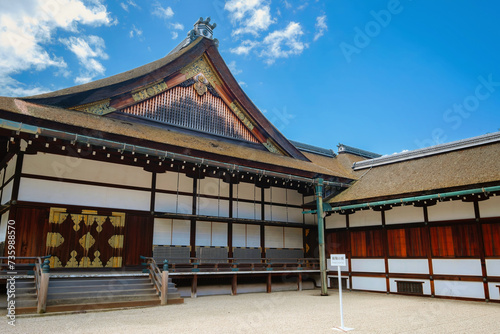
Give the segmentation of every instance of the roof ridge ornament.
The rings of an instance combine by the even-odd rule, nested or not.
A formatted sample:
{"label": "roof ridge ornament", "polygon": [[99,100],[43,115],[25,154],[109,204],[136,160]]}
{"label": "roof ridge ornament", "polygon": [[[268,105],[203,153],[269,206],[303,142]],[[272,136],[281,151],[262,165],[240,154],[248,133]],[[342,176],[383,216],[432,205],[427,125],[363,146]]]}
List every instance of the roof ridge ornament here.
{"label": "roof ridge ornament", "polygon": [[195,40],[197,38],[201,36],[209,39],[214,40],[215,43],[218,48],[218,40],[213,38],[213,31],[216,27],[216,23],[210,24],[210,22],[211,18],[209,17],[205,20],[201,16],[196,23],[195,22],[194,27],[187,35],[190,41],[191,42]]}

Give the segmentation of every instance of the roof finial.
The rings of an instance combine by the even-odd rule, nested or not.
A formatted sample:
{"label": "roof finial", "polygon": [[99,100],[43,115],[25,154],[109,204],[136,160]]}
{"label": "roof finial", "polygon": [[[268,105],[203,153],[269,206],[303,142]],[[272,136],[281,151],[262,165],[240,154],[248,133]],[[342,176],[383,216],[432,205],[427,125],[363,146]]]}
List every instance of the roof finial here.
{"label": "roof finial", "polygon": [[209,17],[205,20],[201,16],[198,21],[194,24],[194,28],[188,33],[188,37],[189,37],[191,41],[193,41],[200,36],[202,36],[206,38],[214,40],[214,41],[218,47],[218,40],[213,38],[213,31],[216,27],[216,23],[210,24],[210,17]]}

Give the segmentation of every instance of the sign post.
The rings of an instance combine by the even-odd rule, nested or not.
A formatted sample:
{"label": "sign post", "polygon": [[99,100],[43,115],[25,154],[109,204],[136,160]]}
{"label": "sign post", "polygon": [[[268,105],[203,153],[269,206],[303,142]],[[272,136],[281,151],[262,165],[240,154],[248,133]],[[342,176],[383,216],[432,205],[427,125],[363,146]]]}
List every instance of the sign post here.
{"label": "sign post", "polygon": [[340,327],[336,327],[332,328],[335,330],[339,330],[344,332],[349,331],[354,329],[350,328],[344,327],[343,315],[342,292],[341,268],[341,266],[346,266],[346,259],[345,254],[331,254],[330,258],[332,267],[337,266],[338,274],[338,285],[339,293],[340,311],[341,325]]}

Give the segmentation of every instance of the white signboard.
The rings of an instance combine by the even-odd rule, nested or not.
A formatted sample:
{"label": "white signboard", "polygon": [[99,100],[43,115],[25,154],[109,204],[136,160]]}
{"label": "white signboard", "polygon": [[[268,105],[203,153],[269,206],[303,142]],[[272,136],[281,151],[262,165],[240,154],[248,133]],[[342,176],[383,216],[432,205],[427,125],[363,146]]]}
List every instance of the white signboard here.
{"label": "white signboard", "polygon": [[331,262],[331,266],[345,266],[346,264],[346,259],[345,254],[331,254],[330,258]]}

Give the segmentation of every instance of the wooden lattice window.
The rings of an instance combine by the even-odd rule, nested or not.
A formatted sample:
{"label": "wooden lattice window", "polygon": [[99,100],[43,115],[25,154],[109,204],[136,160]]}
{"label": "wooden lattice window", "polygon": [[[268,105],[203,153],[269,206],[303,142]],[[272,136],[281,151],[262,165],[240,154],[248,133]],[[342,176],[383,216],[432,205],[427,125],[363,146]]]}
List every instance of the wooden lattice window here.
{"label": "wooden lattice window", "polygon": [[396,281],[397,285],[397,292],[399,293],[412,294],[419,295],[423,295],[423,282],[413,281]]}
{"label": "wooden lattice window", "polygon": [[155,121],[227,137],[258,143],[258,141],[244,124],[239,119],[235,114],[224,102],[221,98],[214,95],[209,90],[201,96],[194,90],[192,86],[188,87],[176,86],[176,87],[122,110],[122,112]]}

